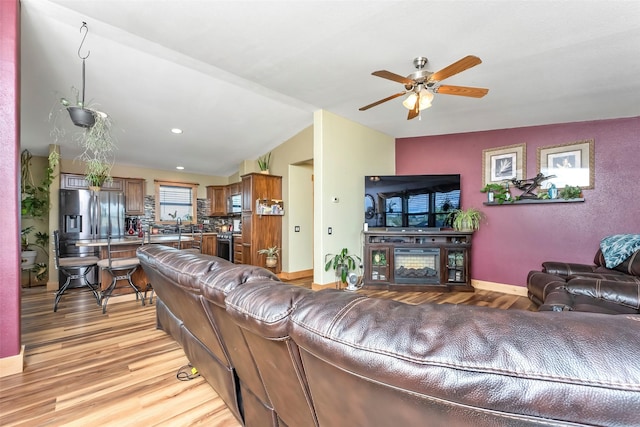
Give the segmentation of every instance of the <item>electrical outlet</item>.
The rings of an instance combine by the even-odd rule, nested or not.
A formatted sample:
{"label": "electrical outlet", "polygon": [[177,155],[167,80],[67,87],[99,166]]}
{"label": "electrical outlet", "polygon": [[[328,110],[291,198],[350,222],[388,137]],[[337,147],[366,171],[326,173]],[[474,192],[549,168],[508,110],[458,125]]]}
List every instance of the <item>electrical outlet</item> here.
{"label": "electrical outlet", "polygon": [[294,228],[294,232],[300,232],[300,226],[295,226]]}
{"label": "electrical outlet", "polygon": [[210,220],[209,219],[205,219],[204,221],[203,219],[203,224],[210,224]]}
{"label": "electrical outlet", "polygon": [[331,235],[332,235],[332,227],[328,227],[328,234]]}

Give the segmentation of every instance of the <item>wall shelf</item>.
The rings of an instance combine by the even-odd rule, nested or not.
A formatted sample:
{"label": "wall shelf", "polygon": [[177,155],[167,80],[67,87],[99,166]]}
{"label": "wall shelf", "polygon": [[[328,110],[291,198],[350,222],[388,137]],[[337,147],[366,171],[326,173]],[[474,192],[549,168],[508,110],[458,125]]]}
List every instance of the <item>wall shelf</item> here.
{"label": "wall shelf", "polygon": [[494,202],[484,202],[483,205],[488,206],[507,206],[511,205],[532,204],[562,203],[571,203],[584,202],[585,200],[584,198],[564,199],[523,199],[517,200],[513,202],[506,202],[501,204]]}

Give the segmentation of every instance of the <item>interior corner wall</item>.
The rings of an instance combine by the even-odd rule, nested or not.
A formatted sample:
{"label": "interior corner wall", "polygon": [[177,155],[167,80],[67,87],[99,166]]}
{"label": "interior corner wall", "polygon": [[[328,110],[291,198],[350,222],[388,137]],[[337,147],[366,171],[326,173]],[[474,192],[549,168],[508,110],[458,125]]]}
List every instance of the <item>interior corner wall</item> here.
{"label": "interior corner wall", "polygon": [[0,216],[3,225],[0,229],[0,267],[0,359],[11,358],[21,353],[20,318],[20,295],[21,291],[20,276],[20,237],[19,168],[19,67],[19,47],[20,43],[19,4],[18,0],[0,1],[0,85],[0,178],[2,182],[0,189],[0,198],[2,205]]}
{"label": "interior corner wall", "polygon": [[[382,175],[395,173],[395,142],[393,137],[376,131],[323,110],[314,112],[314,279],[314,283],[323,285],[334,282],[334,272],[324,272],[324,258],[326,254],[334,254],[346,247],[350,252],[362,257],[363,245],[364,199],[364,176],[376,174]],[[328,228],[332,228],[332,235],[328,234]]]}
{"label": "interior corner wall", "polygon": [[[285,213],[282,219],[282,245],[280,256],[283,272],[292,273],[311,269],[313,264],[313,229],[310,225],[313,217],[312,202],[313,144],[313,126],[309,126],[271,150],[270,174],[282,176],[282,195]],[[301,227],[299,232],[293,232],[296,225]]]}
{"label": "interior corner wall", "polygon": [[[525,287],[528,271],[541,269],[541,262],[551,260],[591,264],[601,239],[607,235],[629,233],[640,233],[640,200],[637,189],[640,178],[638,139],[640,132],[640,117],[593,121],[447,135],[397,139],[396,144],[396,174],[420,174],[461,173],[461,203],[463,208],[478,207],[485,213],[487,219],[473,237],[471,278],[475,280]],[[537,152],[540,147],[564,144],[589,139],[594,139],[595,177],[595,189],[584,189],[584,203],[568,203],[485,206],[486,194],[480,192],[482,180],[483,149],[493,148],[522,143],[526,144],[526,178],[537,175]],[[514,195],[521,194],[516,188]]]}

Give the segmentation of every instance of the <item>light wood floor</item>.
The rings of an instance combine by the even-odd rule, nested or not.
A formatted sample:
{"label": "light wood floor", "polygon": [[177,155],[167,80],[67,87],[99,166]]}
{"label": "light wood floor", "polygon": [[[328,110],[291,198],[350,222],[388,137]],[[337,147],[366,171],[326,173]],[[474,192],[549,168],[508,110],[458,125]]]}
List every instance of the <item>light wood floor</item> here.
{"label": "light wood floor", "polygon": [[[26,346],[24,372],[0,379],[0,426],[181,426],[202,425],[223,427],[240,425],[215,392],[201,377],[188,381],[178,381],[176,372],[189,362],[180,348],[166,333],[155,329],[155,306],[143,306],[127,297],[115,297],[110,301],[107,314],[103,315],[90,292],[75,290],[62,297],[57,314],[52,312],[53,294],[42,287],[23,289],[22,304],[22,343]],[[372,296],[395,299],[414,304],[426,302],[483,305],[505,309],[536,310],[527,298],[478,290],[458,293],[360,291]],[[302,279],[294,282],[303,286],[310,286],[310,280]]]}

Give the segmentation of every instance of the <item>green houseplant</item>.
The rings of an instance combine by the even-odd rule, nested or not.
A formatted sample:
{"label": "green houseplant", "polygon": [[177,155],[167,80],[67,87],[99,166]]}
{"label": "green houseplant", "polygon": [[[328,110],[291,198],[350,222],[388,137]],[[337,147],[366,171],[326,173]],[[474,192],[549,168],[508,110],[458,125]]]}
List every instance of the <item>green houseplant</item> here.
{"label": "green houseplant", "polygon": [[497,183],[488,183],[484,188],[480,190],[483,193],[487,193],[492,192],[494,196],[493,199],[495,203],[502,204],[506,202],[513,203],[513,198],[507,198],[507,186]]}
{"label": "green houseplant", "polygon": [[481,220],[484,219],[484,214],[479,210],[475,208],[469,208],[467,209],[461,209],[453,211],[449,215],[452,227],[457,231],[475,231],[479,229]]}
{"label": "green houseplant", "polygon": [[582,194],[582,190],[581,187],[577,186],[570,186],[568,185],[563,188],[559,190],[558,194],[560,198],[565,199],[571,199],[580,198]]}
{"label": "green houseplant", "polygon": [[33,226],[29,226],[21,229],[21,269],[30,269],[36,273],[36,279],[39,280],[46,278],[48,271],[48,265],[45,263],[34,263],[37,256],[36,248],[42,250],[48,259],[48,254],[49,234],[42,232],[35,232],[35,243],[31,243],[29,240],[29,234],[36,228]]}
{"label": "green houseplant", "polygon": [[354,254],[349,254],[348,249],[344,248],[337,254],[325,254],[325,271],[335,270],[336,282],[338,285],[347,283],[347,278],[350,272],[354,271],[361,262],[361,258]]}
{"label": "green houseplant", "polygon": [[276,266],[279,252],[279,248],[277,246],[273,246],[273,247],[266,248],[258,250],[258,254],[262,254],[266,255],[266,266],[272,268]]}
{"label": "green houseplant", "polygon": [[269,172],[271,157],[271,152],[259,157],[257,160],[260,171],[267,173]]}

